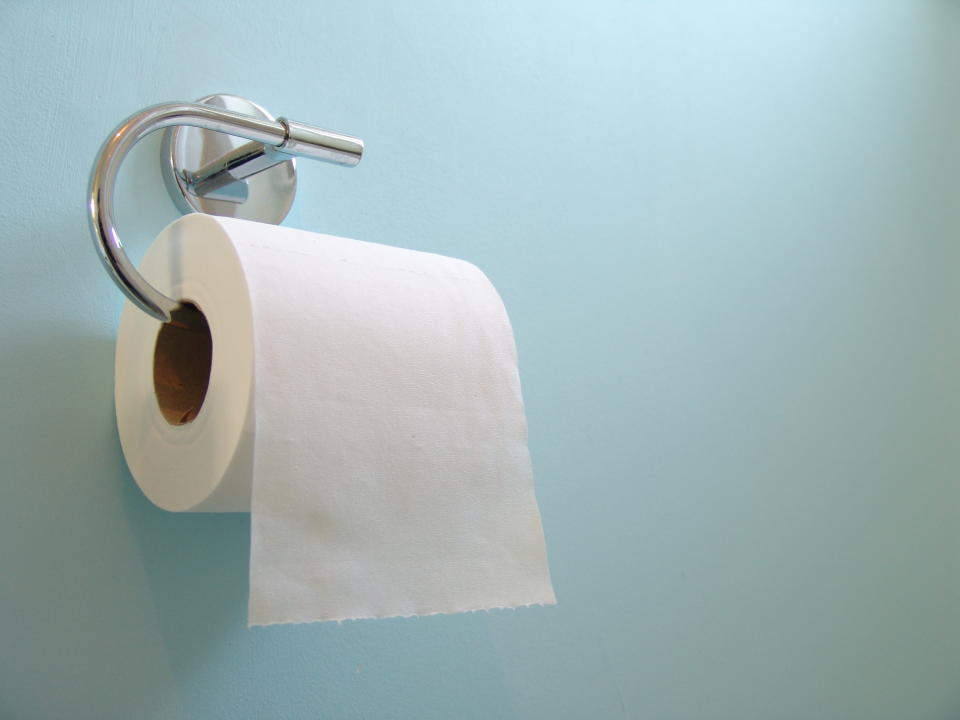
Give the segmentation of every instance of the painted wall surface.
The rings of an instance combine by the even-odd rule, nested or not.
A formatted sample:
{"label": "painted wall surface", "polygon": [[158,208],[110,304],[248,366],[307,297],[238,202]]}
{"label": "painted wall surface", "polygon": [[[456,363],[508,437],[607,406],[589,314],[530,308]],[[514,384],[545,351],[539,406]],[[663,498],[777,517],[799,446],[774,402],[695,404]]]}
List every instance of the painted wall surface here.
{"label": "painted wall surface", "polygon": [[[85,718],[954,718],[960,716],[960,269],[958,196],[960,4],[944,0],[556,2],[27,2],[0,0],[0,399],[0,718]],[[112,418],[113,342],[122,301],[91,249],[84,210],[87,174],[101,141],[123,117],[153,102],[192,99],[213,92],[242,93],[278,113],[364,137],[369,153],[354,171],[304,162],[291,226],[464,257],[484,268],[501,292],[516,328],[540,501],[559,606],[426,618],[245,629],[249,517],[162,513],[145,500],[126,471]],[[119,224],[134,257],[175,213],[157,172],[158,138],[137,149],[121,177]]]}

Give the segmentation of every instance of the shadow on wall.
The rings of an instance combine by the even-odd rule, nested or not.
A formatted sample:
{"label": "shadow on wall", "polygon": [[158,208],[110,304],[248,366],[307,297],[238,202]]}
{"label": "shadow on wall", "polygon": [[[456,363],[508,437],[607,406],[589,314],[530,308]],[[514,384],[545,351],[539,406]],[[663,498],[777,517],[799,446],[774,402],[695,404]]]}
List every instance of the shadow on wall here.
{"label": "shadow on wall", "polygon": [[247,613],[250,517],[244,513],[171,513],[157,508],[144,496],[127,471],[121,493],[121,501],[134,539],[138,545],[162,640],[171,664],[176,670],[180,684],[230,635],[245,628]]}
{"label": "shadow on wall", "polygon": [[[10,677],[5,663],[13,663],[37,686],[23,687],[15,694],[36,699],[51,695],[43,688],[52,673],[66,697],[90,699],[89,708],[109,700],[120,710],[177,705],[178,690],[192,671],[217,653],[228,633],[235,633],[246,625],[249,516],[242,514],[171,514],[154,507],[141,493],[125,466],[115,428],[112,380],[114,337],[78,336],[76,327],[26,322],[6,335],[0,355],[13,394],[4,400],[18,411],[4,430],[4,485],[0,507],[0,545],[7,555],[5,575],[16,582],[4,583],[5,611],[0,619],[0,633],[6,647],[19,649],[0,660],[0,674]],[[16,710],[0,704],[0,714]]]}

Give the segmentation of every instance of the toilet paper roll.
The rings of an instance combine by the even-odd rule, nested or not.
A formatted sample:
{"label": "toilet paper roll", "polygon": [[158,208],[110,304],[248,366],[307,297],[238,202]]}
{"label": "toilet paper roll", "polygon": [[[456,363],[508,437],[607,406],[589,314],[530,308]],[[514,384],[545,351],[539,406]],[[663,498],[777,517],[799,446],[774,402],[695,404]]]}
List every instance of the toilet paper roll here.
{"label": "toilet paper roll", "polygon": [[432,614],[554,602],[526,440],[526,426],[512,332],[500,298],[482,272],[466,262],[446,257],[234,219],[195,214],[178,219],[159,235],[141,263],[141,272],[159,290],[186,303],[169,324],[162,324],[128,304],[123,311],[117,340],[115,397],[119,432],[126,461],[141,490],[157,505],[171,511],[251,511],[250,624]]}

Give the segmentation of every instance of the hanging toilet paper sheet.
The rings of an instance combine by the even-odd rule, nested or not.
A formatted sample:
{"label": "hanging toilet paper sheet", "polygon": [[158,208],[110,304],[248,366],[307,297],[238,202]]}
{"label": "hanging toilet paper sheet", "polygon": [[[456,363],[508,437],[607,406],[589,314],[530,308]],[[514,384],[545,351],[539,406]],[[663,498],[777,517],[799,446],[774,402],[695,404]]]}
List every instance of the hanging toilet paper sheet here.
{"label": "hanging toilet paper sheet", "polygon": [[487,278],[471,264],[447,257],[240,220],[195,214],[178,219],[159,235],[140,266],[144,276],[162,292],[191,303],[166,326],[128,304],[122,313],[116,355],[116,409],[122,447],[133,476],[152,502],[171,511],[251,511],[249,624],[253,625],[447,613],[555,602],[534,490],[514,341],[502,302]]}

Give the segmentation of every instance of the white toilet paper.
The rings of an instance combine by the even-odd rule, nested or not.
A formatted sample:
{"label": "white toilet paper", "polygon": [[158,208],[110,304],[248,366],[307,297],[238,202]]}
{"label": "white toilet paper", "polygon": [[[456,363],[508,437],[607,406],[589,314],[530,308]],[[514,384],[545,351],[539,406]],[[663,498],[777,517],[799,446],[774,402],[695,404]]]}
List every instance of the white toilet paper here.
{"label": "white toilet paper", "polygon": [[193,214],[177,220],[159,235],[142,262],[141,272],[161,291],[196,304],[209,325],[209,339],[201,321],[185,331],[167,327],[159,342],[160,323],[128,304],[121,318],[116,357],[116,408],[121,441],[130,470],[146,495],[159,506],[172,511],[252,511],[249,621],[251,625],[444,613],[554,602],[527,446],[525,421],[512,330],[499,297],[485,276],[471,264],[451,258],[234,219]]}

